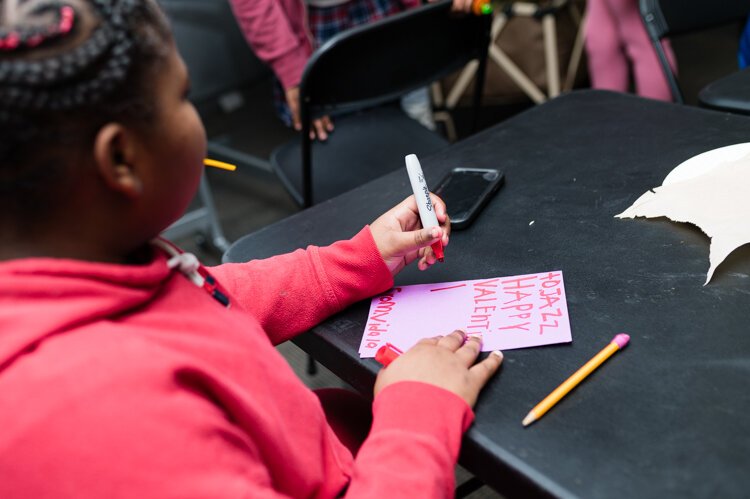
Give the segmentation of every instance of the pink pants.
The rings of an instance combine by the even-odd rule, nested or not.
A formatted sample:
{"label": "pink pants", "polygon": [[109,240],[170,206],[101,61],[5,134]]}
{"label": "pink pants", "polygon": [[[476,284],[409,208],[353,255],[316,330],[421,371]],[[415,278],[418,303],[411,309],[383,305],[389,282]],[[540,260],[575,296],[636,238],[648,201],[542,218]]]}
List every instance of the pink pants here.
{"label": "pink pants", "polygon": [[[593,88],[627,92],[629,83],[629,75],[631,64],[637,93],[645,97],[669,101],[673,100],[668,84],[640,16],[637,0],[588,0],[585,30],[585,41],[588,57],[589,73]],[[672,68],[676,68],[675,58],[670,45],[665,40],[664,47]]]}

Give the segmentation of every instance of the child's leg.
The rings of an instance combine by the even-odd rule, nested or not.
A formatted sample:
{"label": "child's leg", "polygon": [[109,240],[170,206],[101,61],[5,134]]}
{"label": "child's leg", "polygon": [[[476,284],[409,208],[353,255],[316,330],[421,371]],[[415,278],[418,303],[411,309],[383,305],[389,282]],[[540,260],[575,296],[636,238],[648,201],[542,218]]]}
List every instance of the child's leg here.
{"label": "child's leg", "polygon": [[629,66],[621,45],[618,23],[609,8],[607,0],[588,0],[585,30],[585,43],[587,55],[590,80],[593,88],[624,92],[628,91],[629,75]]}
{"label": "child's leg", "polygon": [[[649,38],[639,12],[638,0],[607,0],[618,20],[626,51],[632,63],[637,93],[642,96],[657,99],[669,101],[674,99],[654,49]],[[676,69],[675,57],[668,43],[664,43],[664,48],[671,66]]]}
{"label": "child's leg", "polygon": [[372,421],[371,403],[359,394],[348,390],[335,388],[314,390],[319,398],[328,422],[341,442],[356,456],[357,452],[369,433]]}

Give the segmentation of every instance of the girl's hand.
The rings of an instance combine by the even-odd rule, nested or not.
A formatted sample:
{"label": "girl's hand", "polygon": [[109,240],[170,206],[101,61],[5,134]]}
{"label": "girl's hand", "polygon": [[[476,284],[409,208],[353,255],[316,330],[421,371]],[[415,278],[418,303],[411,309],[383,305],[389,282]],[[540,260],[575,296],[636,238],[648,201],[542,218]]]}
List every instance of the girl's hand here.
{"label": "girl's hand", "polygon": [[[470,13],[471,11],[473,0],[453,0],[452,5],[452,9],[455,11]],[[432,3],[438,0],[427,0]]]}
{"label": "girl's hand", "polygon": [[419,257],[418,268],[423,271],[438,261],[429,246],[433,243],[441,240],[444,247],[449,244],[450,224],[445,205],[441,199],[432,193],[431,198],[440,227],[435,227],[428,229],[422,229],[417,206],[414,196],[410,196],[393,208],[381,216],[370,225],[372,235],[383,259],[394,276],[408,264]]}
{"label": "girl's hand", "polygon": [[[293,128],[299,132],[302,128],[302,124],[300,118],[299,91],[299,87],[292,87],[285,91],[287,103],[292,116],[292,120]],[[312,120],[310,131],[310,138],[313,140],[318,139],[321,141],[326,141],[329,135],[334,129],[333,123],[329,116],[324,116],[321,118]]]}
{"label": "girl's hand", "polygon": [[379,373],[374,388],[374,396],[388,385],[403,381],[417,381],[427,383],[447,390],[462,398],[473,408],[481,390],[497,371],[503,360],[503,354],[498,351],[493,352],[484,360],[475,364],[481,348],[481,338],[474,336],[467,339],[465,333],[457,330],[447,336],[423,339],[413,347],[397,358]]}

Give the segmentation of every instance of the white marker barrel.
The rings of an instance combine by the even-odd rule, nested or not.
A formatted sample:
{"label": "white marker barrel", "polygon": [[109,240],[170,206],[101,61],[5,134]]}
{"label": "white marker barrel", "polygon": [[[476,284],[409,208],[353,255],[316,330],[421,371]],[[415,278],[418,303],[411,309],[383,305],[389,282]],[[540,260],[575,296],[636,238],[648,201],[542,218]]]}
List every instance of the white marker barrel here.
{"label": "white marker barrel", "polygon": [[419,160],[415,154],[410,154],[405,157],[406,168],[414,195],[416,200],[422,224],[424,228],[439,226],[426,181]]}

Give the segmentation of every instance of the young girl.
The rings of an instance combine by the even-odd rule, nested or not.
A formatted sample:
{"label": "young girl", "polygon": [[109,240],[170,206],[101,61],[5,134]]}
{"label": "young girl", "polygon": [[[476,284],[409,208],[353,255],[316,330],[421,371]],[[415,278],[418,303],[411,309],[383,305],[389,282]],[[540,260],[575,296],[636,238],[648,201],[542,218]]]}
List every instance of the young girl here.
{"label": "young girl", "polygon": [[447,245],[449,226],[442,201],[434,199],[441,228],[420,229],[414,198],[408,198],[348,240],[264,260],[207,269],[164,240],[151,240],[183,212],[198,187],[205,147],[203,126],[188,99],[188,77],[155,0],[0,0],[0,411],[0,498],[322,497],[451,497],[461,434],[471,424],[476,396],[503,360],[499,352],[474,365],[480,344],[458,332],[424,340],[381,372],[376,383],[369,435],[364,443],[329,405],[331,396],[308,391],[273,347],[356,301],[390,288],[395,273],[415,259],[423,270],[435,262],[428,244],[441,239]]}

